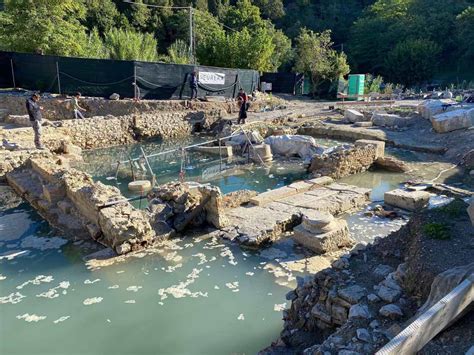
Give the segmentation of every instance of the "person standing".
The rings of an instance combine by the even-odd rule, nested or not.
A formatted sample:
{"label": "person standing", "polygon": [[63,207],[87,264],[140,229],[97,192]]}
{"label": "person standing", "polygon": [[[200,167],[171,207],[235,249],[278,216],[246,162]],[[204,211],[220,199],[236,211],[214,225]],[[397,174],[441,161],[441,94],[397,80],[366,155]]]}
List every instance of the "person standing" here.
{"label": "person standing", "polygon": [[189,81],[191,92],[191,100],[196,99],[197,99],[198,91],[198,82],[196,70],[195,72],[194,70],[191,74]]}
{"label": "person standing", "polygon": [[73,100],[73,106],[74,118],[76,119],[80,118],[81,119],[85,119],[85,118],[82,113],[83,112],[87,111],[86,109],[81,107],[79,104],[79,100],[81,96],[81,94],[82,93],[78,92],[74,95]]}
{"label": "person standing", "polygon": [[237,98],[240,105],[238,124],[245,124],[245,121],[247,117],[248,101],[248,96],[243,89],[244,88],[240,88],[239,93]]}
{"label": "person standing", "polygon": [[47,149],[43,145],[41,141],[41,135],[42,115],[41,111],[44,109],[39,105],[40,94],[34,93],[31,97],[26,100],[26,107],[29,117],[34,133],[34,141],[36,148],[42,150]]}

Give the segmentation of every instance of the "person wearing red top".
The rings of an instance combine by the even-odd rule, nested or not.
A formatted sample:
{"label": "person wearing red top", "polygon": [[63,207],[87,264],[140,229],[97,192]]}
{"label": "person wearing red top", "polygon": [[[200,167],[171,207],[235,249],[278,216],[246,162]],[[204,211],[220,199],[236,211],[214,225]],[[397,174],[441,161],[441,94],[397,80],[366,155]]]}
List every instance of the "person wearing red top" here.
{"label": "person wearing red top", "polygon": [[240,106],[238,122],[238,124],[242,123],[245,124],[245,119],[247,118],[248,100],[248,96],[242,88],[240,88],[239,93],[237,98]]}

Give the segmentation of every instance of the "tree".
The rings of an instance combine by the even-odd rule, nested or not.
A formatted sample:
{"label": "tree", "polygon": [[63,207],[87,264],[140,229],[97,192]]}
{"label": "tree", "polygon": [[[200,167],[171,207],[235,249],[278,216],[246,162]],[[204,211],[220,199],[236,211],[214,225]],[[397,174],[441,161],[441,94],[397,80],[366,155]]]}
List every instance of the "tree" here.
{"label": "tree", "polygon": [[254,2],[256,6],[258,6],[262,14],[267,18],[274,20],[278,19],[284,16],[285,14],[284,6],[282,0],[255,0]]}
{"label": "tree", "polygon": [[85,0],[86,11],[85,24],[91,32],[94,28],[98,30],[99,34],[102,34],[108,31],[113,27],[116,27],[117,23],[120,23],[121,19],[120,14],[112,0]]}
{"label": "tree", "polygon": [[0,22],[0,38],[3,49],[22,52],[41,52],[45,54],[72,56],[83,56],[86,37],[85,27],[80,22],[84,20],[86,11],[83,3],[75,0],[37,0],[33,1],[19,0],[7,0],[5,4],[5,11],[1,13]]}
{"label": "tree", "polygon": [[109,53],[102,40],[97,29],[94,28],[88,36],[85,48],[84,56],[89,58],[104,59],[109,59]]}
{"label": "tree", "polygon": [[467,68],[471,63],[471,71],[472,69],[472,63],[474,60],[474,5],[466,9],[460,14],[457,17],[457,39],[459,55],[461,60],[461,65],[465,64]]}
{"label": "tree", "polygon": [[184,41],[178,39],[176,42],[171,45],[168,49],[168,56],[166,59],[167,62],[178,64],[190,64],[189,47]]}
{"label": "tree", "polygon": [[235,30],[239,31],[246,27],[250,29],[266,26],[264,22],[260,15],[260,9],[256,6],[251,4],[250,0],[238,0],[235,6],[230,6],[227,10],[224,17],[224,23],[229,27]]}
{"label": "tree", "polygon": [[111,59],[127,60],[156,61],[158,57],[156,49],[157,47],[157,43],[152,34],[141,33],[130,30],[125,30],[113,29],[105,33],[104,43],[110,55]]}
{"label": "tree", "polygon": [[347,63],[347,59],[344,53],[339,54],[332,48],[331,33],[330,29],[321,33],[314,33],[312,30],[302,29],[299,36],[296,39],[296,56],[294,70],[298,72],[307,74],[311,80],[313,96],[315,95],[322,83],[326,81],[333,81],[349,73],[350,69]]}
{"label": "tree", "polygon": [[441,49],[435,42],[419,39],[409,39],[398,43],[394,49],[387,55],[386,63],[390,80],[399,83],[403,83],[409,86],[411,85],[420,84],[425,81],[431,79],[437,68],[438,59]]}

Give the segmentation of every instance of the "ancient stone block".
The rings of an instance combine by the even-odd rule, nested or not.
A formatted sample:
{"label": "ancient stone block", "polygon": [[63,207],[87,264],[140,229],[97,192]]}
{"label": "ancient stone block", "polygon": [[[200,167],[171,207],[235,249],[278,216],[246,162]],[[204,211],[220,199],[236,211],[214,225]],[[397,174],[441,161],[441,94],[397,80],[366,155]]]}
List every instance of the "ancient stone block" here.
{"label": "ancient stone block", "polygon": [[437,114],[432,117],[431,122],[435,131],[439,133],[444,133],[467,128],[471,127],[474,123],[474,109],[469,110],[463,109],[459,109],[453,111]]}
{"label": "ancient stone block", "polygon": [[403,209],[411,211],[415,211],[420,209],[424,207],[428,204],[430,198],[430,194],[425,191],[407,191],[400,189],[389,191],[384,193],[384,199],[385,203]]}
{"label": "ancient stone block", "polygon": [[385,142],[384,141],[370,140],[365,140],[361,139],[363,140],[358,140],[355,142],[355,146],[360,146],[371,145],[375,146],[376,150],[376,158],[379,158],[384,157],[385,146]]}
{"label": "ancient stone block", "polygon": [[398,115],[379,112],[375,112],[372,117],[372,121],[375,126],[390,127],[405,127],[410,123],[411,119],[409,118],[405,118]]}
{"label": "ancient stone block", "polygon": [[367,170],[374,162],[376,158],[376,146],[373,144],[368,144],[366,145],[359,145],[354,147],[340,146],[328,154],[318,155],[313,156],[309,169],[307,169],[315,175],[329,176],[329,177],[337,179],[357,173]]}
{"label": "ancient stone block", "polygon": [[[154,233],[149,222],[142,212],[133,208],[129,203],[120,203],[106,208],[102,208],[99,213],[99,225],[103,234],[103,238],[101,242],[113,248],[115,248],[125,242],[129,242],[130,244],[136,244],[145,245],[151,242],[154,236]],[[132,243],[132,239],[137,242],[136,243]]]}
{"label": "ancient stone block", "polygon": [[395,319],[399,318],[404,315],[403,314],[402,310],[397,305],[393,304],[388,304],[384,306],[379,310],[379,314],[383,316],[391,319]]}
{"label": "ancient stone block", "polygon": [[337,220],[333,222],[335,228],[331,231],[325,233],[319,234],[312,233],[308,231],[301,225],[294,228],[294,233],[293,238],[298,243],[317,253],[324,253],[339,250],[339,248],[346,247],[352,245],[354,241],[350,237],[347,222],[343,220]]}
{"label": "ancient stone block", "polygon": [[365,128],[372,127],[373,125],[373,123],[369,121],[359,121],[361,122],[356,122],[354,123],[354,127],[361,127]]}
{"label": "ancient stone block", "polygon": [[250,200],[250,204],[251,203],[257,206],[261,206],[273,201],[276,201],[286,197],[292,196],[296,194],[297,190],[286,186],[280,188],[261,193]]}
{"label": "ancient stone block", "polygon": [[341,306],[337,305],[333,305],[331,309],[331,314],[333,323],[337,324],[342,325],[346,322],[348,317],[348,313],[347,309]]}
{"label": "ancient stone block", "polygon": [[410,169],[406,163],[393,157],[387,157],[380,157],[376,159],[375,164],[378,167],[384,169],[388,171],[397,172],[406,172],[410,170]]}
{"label": "ancient stone block", "polygon": [[348,109],[344,111],[344,118],[349,122],[353,123],[363,121],[367,121],[367,120],[364,115],[360,112],[352,109]]}
{"label": "ancient stone block", "polygon": [[428,100],[421,103],[418,107],[418,111],[424,119],[431,119],[435,115],[448,111],[454,110],[454,108],[448,105],[455,104],[455,101],[451,100]]}
{"label": "ancient stone block", "polygon": [[47,185],[43,185],[43,197],[50,203],[54,204],[65,198],[66,192],[64,185],[49,184]]}

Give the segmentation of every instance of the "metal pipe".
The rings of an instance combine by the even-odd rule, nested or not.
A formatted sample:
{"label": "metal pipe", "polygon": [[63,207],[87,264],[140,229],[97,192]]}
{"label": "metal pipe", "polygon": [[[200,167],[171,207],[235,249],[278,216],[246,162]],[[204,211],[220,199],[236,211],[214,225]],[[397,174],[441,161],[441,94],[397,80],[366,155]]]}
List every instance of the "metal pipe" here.
{"label": "metal pipe", "polygon": [[14,72],[13,60],[11,58],[10,60],[11,68],[12,78],[13,84],[13,88],[16,89],[16,84]]}
{"label": "metal pipe", "polygon": [[58,85],[58,89],[60,96],[61,94],[61,90],[60,77],[59,66],[57,60],[56,62],[57,75]]}

